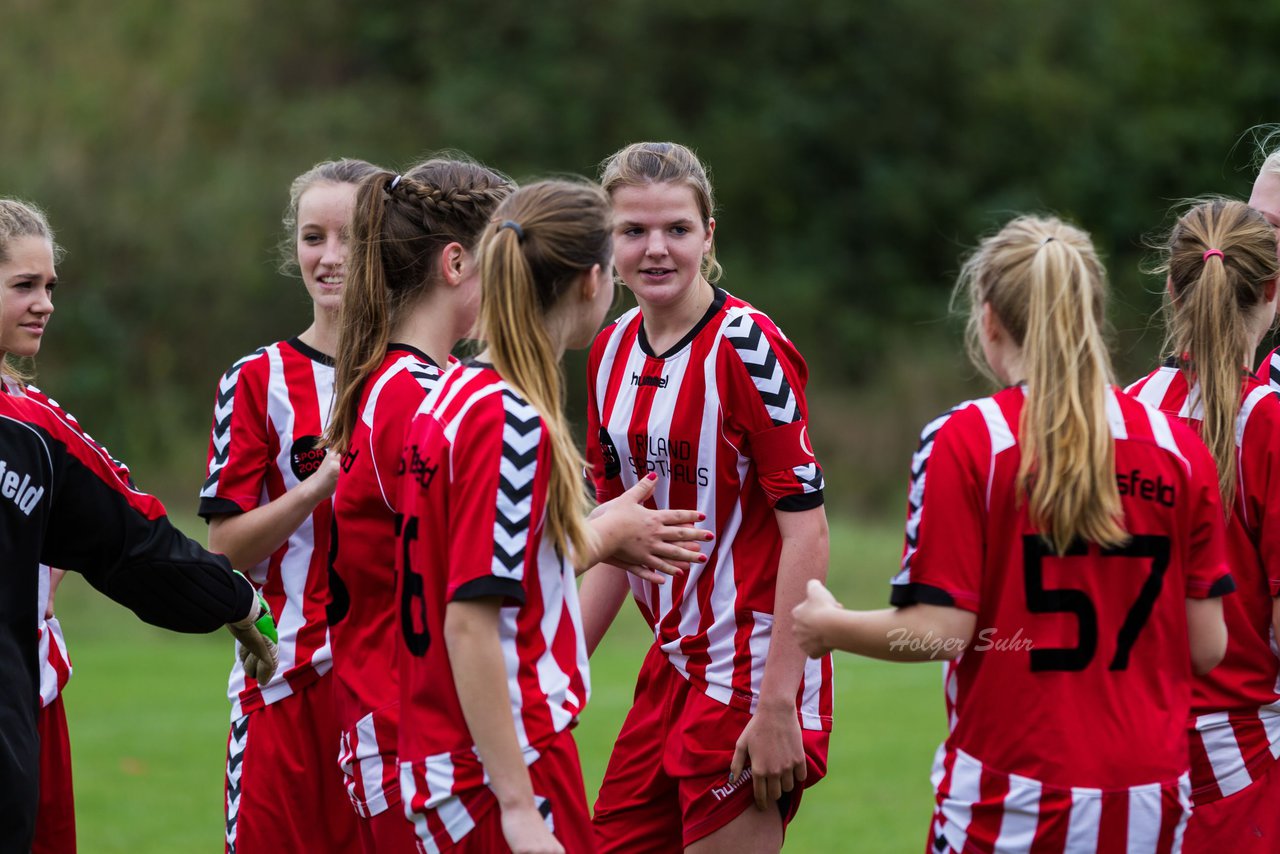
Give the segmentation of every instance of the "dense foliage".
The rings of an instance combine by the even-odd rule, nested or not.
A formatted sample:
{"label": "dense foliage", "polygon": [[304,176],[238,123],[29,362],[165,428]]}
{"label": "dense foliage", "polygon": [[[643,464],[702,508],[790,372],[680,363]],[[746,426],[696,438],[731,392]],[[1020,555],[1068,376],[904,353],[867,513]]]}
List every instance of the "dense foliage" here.
{"label": "dense foliage", "polygon": [[602,156],[638,138],[674,138],[694,146],[712,166],[720,209],[718,237],[728,287],[771,312],[799,344],[813,368],[820,452],[848,471],[838,492],[882,499],[921,418],[962,394],[958,324],[942,321],[959,254],[981,233],[1016,210],[1053,210],[1089,228],[1110,262],[1118,298],[1113,313],[1122,375],[1133,376],[1153,357],[1161,336],[1147,329],[1160,287],[1138,273],[1142,235],[1160,226],[1173,199],[1206,193],[1247,194],[1254,147],[1243,133],[1277,117],[1271,25],[1280,21],[1280,6],[1228,0],[1077,0],[1071,4],[997,0],[898,0],[894,2],[717,0],[614,0],[607,2],[476,0],[468,3],[340,2],[5,0],[0,45],[0,193],[33,199],[46,207],[66,249],[58,314],[41,361],[41,380],[124,458],[155,461],[153,476],[190,494],[198,483],[213,382],[234,357],[303,329],[309,311],[302,288],[274,271],[279,216],[289,179],[315,161],[348,154],[399,167],[436,148],[458,148],[519,178],[553,171],[592,174]]}

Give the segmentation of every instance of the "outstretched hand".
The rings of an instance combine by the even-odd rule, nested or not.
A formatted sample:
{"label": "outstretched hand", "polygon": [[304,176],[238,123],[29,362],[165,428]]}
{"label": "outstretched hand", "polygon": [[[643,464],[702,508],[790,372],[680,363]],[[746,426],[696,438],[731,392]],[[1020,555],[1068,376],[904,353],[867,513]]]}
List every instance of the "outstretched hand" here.
{"label": "outstretched hand", "polygon": [[656,488],[657,476],[650,474],[620,496],[599,506],[592,514],[590,521],[601,541],[601,552],[593,562],[605,562],[620,566],[645,580],[660,584],[665,583],[665,576],[673,576],[687,570],[692,563],[705,563],[707,559],[698,546],[715,538],[713,534],[695,526],[706,517],[698,511],[669,509],[655,510],[644,506]]}
{"label": "outstretched hand", "polygon": [[268,682],[275,673],[278,663],[277,643],[278,635],[270,609],[265,600],[260,594],[255,593],[254,605],[248,616],[237,622],[228,624],[228,629],[239,643],[238,654],[247,675],[253,677],[260,685]]}
{"label": "outstretched hand", "polygon": [[806,588],[806,599],[792,609],[793,629],[796,640],[803,651],[811,658],[818,658],[830,652],[832,647],[824,637],[823,627],[831,614],[843,608],[821,581],[810,579]]}

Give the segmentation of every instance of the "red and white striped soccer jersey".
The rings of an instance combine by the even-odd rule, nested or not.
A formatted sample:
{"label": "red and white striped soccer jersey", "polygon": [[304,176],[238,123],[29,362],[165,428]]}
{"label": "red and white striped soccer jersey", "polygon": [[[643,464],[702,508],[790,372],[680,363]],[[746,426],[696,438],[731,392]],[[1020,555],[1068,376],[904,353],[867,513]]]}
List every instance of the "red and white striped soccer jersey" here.
{"label": "red and white striped soccer jersey", "polygon": [[[331,416],[334,368],[330,358],[295,338],[267,346],[236,362],[219,380],[208,457],[208,476],[200,495],[199,514],[207,520],[214,516],[246,512],[274,500],[318,469],[325,452],[315,447]],[[266,598],[275,616],[279,635],[279,670],[265,687],[246,675],[237,658],[228,684],[232,720],[306,687],[331,667],[331,654],[326,616],[328,542],[333,503],[326,499],[270,557],[246,573]]]}
{"label": "red and white striped soccer jersey", "polygon": [[382,365],[366,380],[359,405],[359,415],[334,493],[334,525],[332,531],[329,617],[335,682],[335,712],[342,735],[339,758],[349,795],[358,814],[371,817],[399,804],[397,741],[399,722],[399,627],[395,564],[397,537],[395,511],[406,428],[427,394],[438,382],[442,371],[424,354],[405,345],[390,344]]}
{"label": "red and white striped soccer jersey", "polygon": [[[770,645],[781,539],[774,511],[807,510],[822,504],[823,477],[807,436],[806,364],[794,346],[767,316],[718,288],[712,306],[689,334],[666,354],[651,353],[638,308],[603,329],[591,349],[588,374],[588,461],[599,500],[613,499],[651,471],[660,476],[653,499],[660,508],[698,509],[707,516],[700,526],[717,534],[707,562],[660,586],[629,576],[634,597],[671,665],[713,700],[754,713]],[[804,729],[830,730],[832,703],[830,656],[807,662],[796,702]]]}
{"label": "red and white striped soccer jersey", "polygon": [[499,632],[513,722],[527,766],[573,723],[589,698],[589,676],[573,567],[543,535],[550,445],[541,417],[490,367],[471,363],[451,369],[415,415],[406,438],[401,494],[400,610],[405,648],[401,652],[401,725],[399,737],[402,797],[425,851],[434,851],[464,837],[481,815],[476,812],[495,803],[484,788],[485,774],[461,710],[443,635],[447,602],[486,597],[501,597]]}
{"label": "red and white striped soccer jersey", "polygon": [[891,602],[898,607],[919,603],[958,607],[976,613],[976,634],[968,649],[946,669],[950,734],[937,756],[933,781],[938,794],[933,841],[938,851],[1094,851],[1161,852],[1173,850],[1189,809],[1187,720],[1192,683],[1185,600],[1223,594],[1232,588],[1215,469],[1206,449],[1189,428],[1113,388],[1106,391],[1106,416],[1115,444],[1115,466],[1129,544],[1109,549],[1077,542],[1062,555],[1054,555],[1031,525],[1015,484],[1021,456],[1018,436],[1025,391],[1017,386],[959,406],[925,426],[913,463],[902,571],[893,579]]}
{"label": "red and white striped soccer jersey", "polygon": [[[1224,660],[1211,672],[1196,679],[1193,694],[1191,744],[1193,801],[1198,804],[1228,797],[1266,774],[1280,754],[1280,662],[1271,646],[1272,597],[1280,593],[1280,399],[1272,389],[1254,377],[1244,377],[1236,430],[1237,489],[1228,526],[1228,557],[1238,592],[1224,600],[1224,615],[1230,640]],[[1199,431],[1204,418],[1198,387],[1188,385],[1186,375],[1171,361],[1129,387],[1126,391]]]}

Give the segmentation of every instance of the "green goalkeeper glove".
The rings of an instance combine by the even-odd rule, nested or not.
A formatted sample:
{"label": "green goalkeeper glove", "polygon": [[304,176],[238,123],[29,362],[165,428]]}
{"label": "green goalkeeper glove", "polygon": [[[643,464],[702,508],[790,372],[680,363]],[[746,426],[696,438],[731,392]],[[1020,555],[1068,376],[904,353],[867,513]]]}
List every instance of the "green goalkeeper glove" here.
{"label": "green goalkeeper glove", "polygon": [[248,676],[252,677],[260,684],[265,684],[275,672],[278,662],[277,650],[278,634],[270,609],[265,599],[255,590],[253,608],[243,620],[228,624],[228,629],[238,642],[238,655]]}

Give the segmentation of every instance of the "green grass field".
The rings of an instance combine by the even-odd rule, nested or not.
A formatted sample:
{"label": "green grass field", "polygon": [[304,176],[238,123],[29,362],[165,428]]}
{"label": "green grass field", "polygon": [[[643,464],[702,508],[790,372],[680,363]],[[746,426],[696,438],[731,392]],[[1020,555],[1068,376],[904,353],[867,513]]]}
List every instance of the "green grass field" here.
{"label": "green grass field", "polygon": [[[232,653],[228,635],[184,636],[153,630],[70,574],[60,590],[57,606],[76,670],[66,694],[73,755],[80,849],[88,854],[214,852],[222,847],[222,786],[228,711],[224,688]],[[927,775],[932,754],[944,731],[940,665],[887,664],[838,655],[836,717],[827,779],[806,794],[804,807],[788,835],[787,852],[849,851],[892,854],[922,848],[933,801]],[[629,705],[636,672],[647,646],[645,629],[635,609],[628,604],[592,662],[593,697],[576,732],[590,798],[596,791],[614,738]],[[858,526],[833,522],[831,587],[847,606],[881,607],[902,545],[897,526]],[[202,524],[187,529],[203,538]]]}

